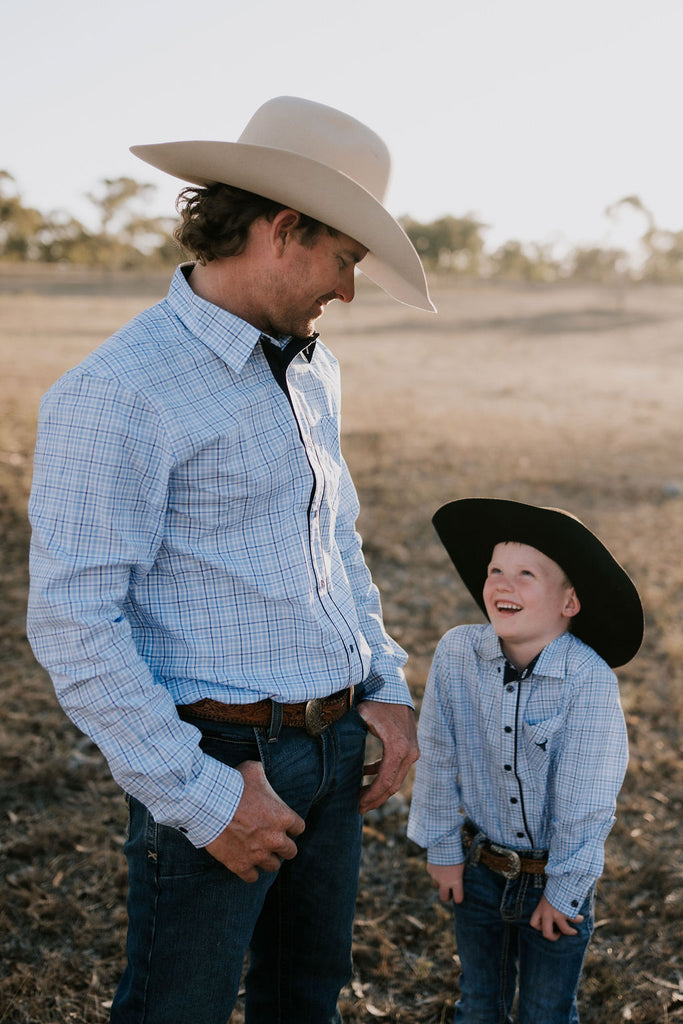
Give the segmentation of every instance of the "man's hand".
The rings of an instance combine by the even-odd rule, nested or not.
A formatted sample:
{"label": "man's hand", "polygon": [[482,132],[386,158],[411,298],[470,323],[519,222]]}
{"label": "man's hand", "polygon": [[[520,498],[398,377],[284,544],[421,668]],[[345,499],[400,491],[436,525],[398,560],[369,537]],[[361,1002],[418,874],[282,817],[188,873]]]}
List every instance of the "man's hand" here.
{"label": "man's hand", "polygon": [[554,908],[543,895],[539,903],[530,918],[530,925],[537,930],[542,931],[543,937],[551,941],[556,941],[563,935],[577,935],[577,929],[570,927],[572,923],[580,923],[583,919],[583,915],[578,915],[573,918],[569,918]]}
{"label": "man's hand", "polygon": [[207,851],[244,881],[253,882],[258,879],[258,868],[273,872],[278,870],[282,859],[292,859],[298,851],[292,837],[302,834],[306,823],[279,798],[266,779],[262,764],[256,761],[246,761],[236,767],[244,779],[244,790],[236,811],[231,821],[217,838],[206,846]]}
{"label": "man's hand", "polygon": [[439,898],[445,902],[452,900],[459,904],[463,902],[464,896],[463,879],[464,863],[453,865],[438,865],[428,864],[427,868],[434,885],[439,890]]}
{"label": "man's hand", "polygon": [[361,814],[377,808],[399,789],[411,764],[419,758],[419,751],[414,712],[410,706],[384,703],[365,699],[358,704],[357,709],[371,733],[382,742],[383,752],[381,760],[365,766],[365,775],[376,775],[372,783],[362,787],[359,806]]}

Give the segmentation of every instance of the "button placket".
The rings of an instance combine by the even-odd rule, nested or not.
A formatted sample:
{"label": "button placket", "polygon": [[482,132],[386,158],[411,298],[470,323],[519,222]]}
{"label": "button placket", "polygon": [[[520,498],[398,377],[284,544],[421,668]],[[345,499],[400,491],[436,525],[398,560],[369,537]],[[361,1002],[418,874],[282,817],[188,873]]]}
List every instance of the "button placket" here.
{"label": "button placket", "polygon": [[318,593],[322,595],[327,593],[328,589],[327,575],[320,521],[321,496],[324,489],[324,475],[322,467],[312,435],[311,425],[308,421],[304,409],[298,399],[296,389],[290,388],[291,404],[297,421],[307,457],[314,479],[314,494],[309,513],[309,529],[311,560]]}

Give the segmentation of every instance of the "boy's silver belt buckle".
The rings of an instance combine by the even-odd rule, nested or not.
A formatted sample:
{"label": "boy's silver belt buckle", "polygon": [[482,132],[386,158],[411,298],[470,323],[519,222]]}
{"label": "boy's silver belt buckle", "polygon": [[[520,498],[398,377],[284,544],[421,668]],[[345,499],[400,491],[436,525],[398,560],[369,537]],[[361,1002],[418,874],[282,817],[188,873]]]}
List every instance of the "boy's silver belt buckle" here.
{"label": "boy's silver belt buckle", "polygon": [[488,840],[487,846],[488,850],[497,855],[508,859],[510,863],[510,867],[506,869],[498,868],[493,869],[504,877],[509,880],[514,880],[519,877],[521,870],[521,862],[520,857],[517,852],[508,848],[500,846]]}

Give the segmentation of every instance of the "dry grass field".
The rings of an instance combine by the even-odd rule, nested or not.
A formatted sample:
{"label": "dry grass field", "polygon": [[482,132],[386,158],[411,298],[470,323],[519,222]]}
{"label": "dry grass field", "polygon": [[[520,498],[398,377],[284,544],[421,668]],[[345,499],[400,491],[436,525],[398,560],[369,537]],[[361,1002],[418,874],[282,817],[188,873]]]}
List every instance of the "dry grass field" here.
{"label": "dry grass field", "polygon": [[[489,495],[563,507],[580,517],[603,538],[637,581],[646,610],[646,638],[639,657],[619,672],[632,754],[599,892],[598,927],[588,956],[582,995],[582,1022],[658,1024],[683,1020],[681,809],[683,797],[680,730],[683,704],[683,289],[496,285],[435,281],[436,317],[391,302],[375,288],[361,282],[356,303],[327,311],[322,334],[341,360],[344,384],[345,451],[363,501],[360,525],[369,562],[383,595],[387,627],[410,653],[409,681],[418,706],[436,641],[450,625],[479,618],[430,526],[431,515],[443,501],[466,495]],[[165,293],[167,278],[138,282],[73,274],[30,276],[0,272],[0,396],[3,410],[0,425],[0,621],[2,714],[0,718],[0,1024],[95,1024],[108,1020],[107,1005],[121,967],[125,925],[124,804],[96,749],[65,720],[43,671],[33,661],[24,633],[28,531],[25,516],[37,402],[49,383],[132,315]],[[346,1024],[376,1021],[432,1024],[449,1021],[457,994],[458,962],[449,916],[428,883],[423,853],[404,838],[411,779],[400,796],[368,819],[355,937],[355,977],[341,999]]]}

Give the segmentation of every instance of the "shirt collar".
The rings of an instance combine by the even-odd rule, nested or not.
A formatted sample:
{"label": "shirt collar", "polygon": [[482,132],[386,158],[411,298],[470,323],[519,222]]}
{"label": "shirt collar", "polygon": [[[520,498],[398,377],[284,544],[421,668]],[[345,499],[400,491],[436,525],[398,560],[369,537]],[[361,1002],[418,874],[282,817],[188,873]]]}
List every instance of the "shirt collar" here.
{"label": "shirt collar", "polygon": [[[188,330],[236,372],[240,372],[259,341],[265,337],[279,348],[285,347],[291,339],[271,339],[257,328],[228,311],[201,298],[192,291],[187,279],[194,264],[186,263],[177,267],[172,279],[167,298],[167,304]],[[308,340],[303,352],[310,363],[317,336]]]}
{"label": "shirt collar", "polygon": [[[564,666],[571,646],[577,641],[570,632],[566,632],[557,637],[540,652],[532,669],[534,675],[562,678],[564,674]],[[487,623],[480,636],[477,647],[477,654],[482,660],[492,662],[498,659],[506,660],[502,650],[499,639],[490,623]]]}
{"label": "shirt collar", "polygon": [[582,643],[568,631],[556,638],[541,651],[534,670],[535,674],[550,677],[563,678],[566,673],[566,661],[569,656],[571,648]]}

